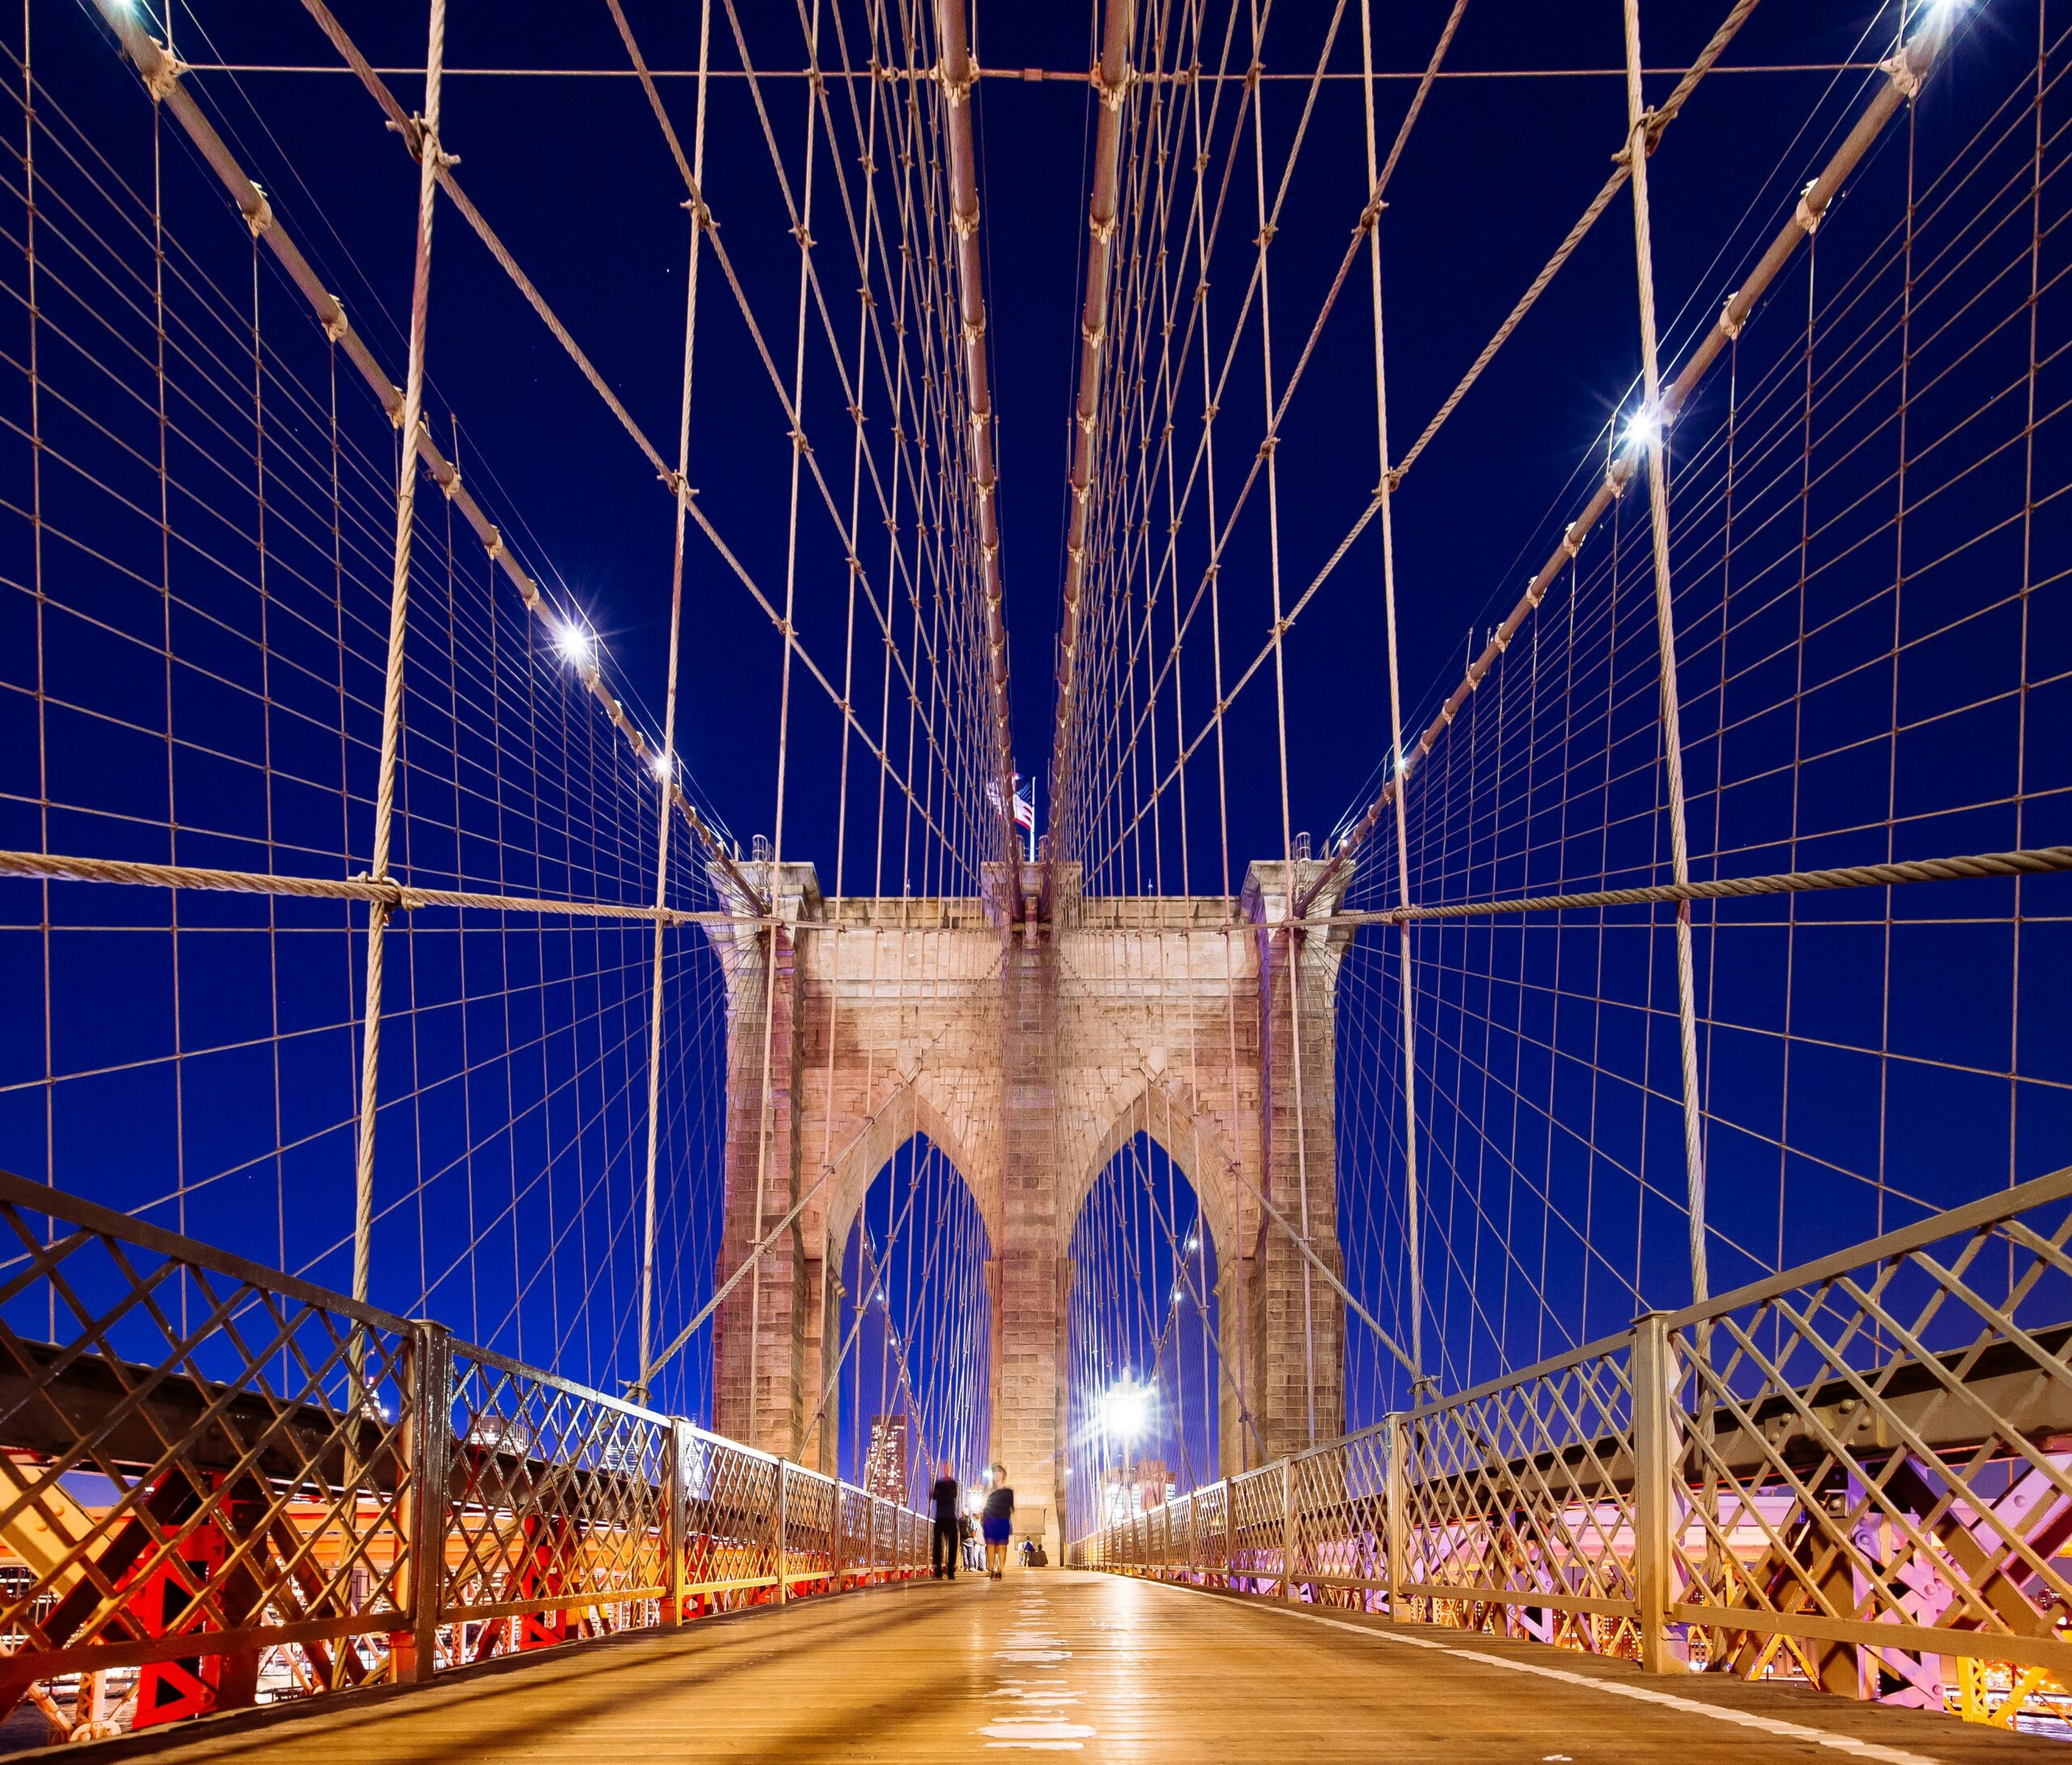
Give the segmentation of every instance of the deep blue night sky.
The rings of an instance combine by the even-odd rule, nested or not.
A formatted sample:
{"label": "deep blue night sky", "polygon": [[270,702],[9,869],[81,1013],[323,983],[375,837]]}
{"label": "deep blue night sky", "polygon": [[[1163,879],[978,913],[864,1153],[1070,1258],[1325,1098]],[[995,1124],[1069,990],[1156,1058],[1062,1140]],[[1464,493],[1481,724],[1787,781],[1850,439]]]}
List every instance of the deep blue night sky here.
{"label": "deep blue night sky", "polygon": [[[469,67],[622,67],[623,53],[602,6],[539,17],[461,7],[450,23],[445,133],[472,194],[651,435],[673,437],[685,238],[680,188],[635,82],[465,75]],[[1399,172],[1384,233],[1394,428],[1413,436],[1595,189],[1624,130],[1619,10],[1471,6],[1449,61],[1454,69],[1592,68],[1591,78],[1445,82],[1433,95]],[[1608,215],[1443,435],[1397,505],[1407,698],[1424,703],[1456,677],[1467,634],[1516,592],[1522,550],[1638,371],[1629,223]],[[667,494],[478,245],[448,214],[436,241],[429,372],[481,457],[659,721],[670,520]],[[1018,766],[1046,774],[1076,332],[1090,101],[1085,85],[998,80],[983,86],[979,111]],[[222,110],[283,214],[322,214],[298,235],[387,359],[398,362],[414,216],[414,169],[355,81],[332,72],[211,76]],[[1711,259],[1832,79],[1811,73],[1722,77],[1682,118],[1656,170],[1658,272],[1665,316],[1706,317],[1727,284]],[[1378,550],[1370,532],[1289,646],[1296,825],[1323,832],[1352,802],[1380,757]],[[772,816],[776,643],[739,585],[694,552],[681,751],[738,834],[767,830]],[[713,295],[694,413],[692,477],[764,575],[782,558],[785,447],[782,422],[725,301]],[[1277,257],[1277,350],[1301,335],[1362,199],[1357,84],[1329,87],[1302,161],[1306,176]],[[1344,376],[1294,407],[1303,465],[1282,472],[1284,567],[1306,583],[1374,481],[1371,399],[1341,397]],[[792,248],[741,82],[717,82],[710,197],[788,365]],[[176,20],[176,44],[189,61],[335,66],[328,44],[298,10]],[[1734,47],[1729,63],[1831,62],[1883,41],[1868,9],[1760,8]],[[975,51],[982,66],[1076,70],[1092,60],[1089,19],[1062,9],[981,6]],[[1231,741],[1233,858],[1278,850],[1271,720],[1258,710]],[[1376,33],[1380,66],[1420,69],[1446,9],[1429,1],[1387,8]],[[1684,66],[1717,23],[1709,6],[1646,8],[1649,65]],[[58,12],[42,53],[75,55],[115,104],[125,80],[90,19]],[[832,863],[826,768],[796,776],[792,850]],[[418,24],[399,11],[342,17],[378,66],[422,60]],[[695,8],[636,21],[652,66],[695,67]],[[839,579],[804,589],[800,630],[816,652],[838,653]],[[756,8],[752,47],[766,67],[803,59],[790,9]],[[1286,8],[1272,70],[1306,72],[1325,12]],[[1368,328],[1364,301],[1344,301],[1333,322],[1355,376]],[[775,126],[796,155],[800,109],[772,81]],[[1267,623],[1229,613],[1232,647],[1248,658]],[[1267,87],[1269,132],[1298,106],[1297,85]],[[1236,298],[1251,225],[1241,213],[1225,276]],[[1400,82],[1383,88],[1385,139],[1408,98]],[[669,83],[680,128],[689,127],[689,82]]]}
{"label": "deep blue night sky", "polygon": [[[2067,838],[2061,191],[2049,181],[2064,101],[2049,89],[2032,229],[2030,0],[1959,1],[1960,28],[1928,95],[1881,139],[1675,438],[1692,836],[1701,875],[2037,846]],[[2072,1068],[2054,998],[2072,982],[2059,878],[1857,894],[1699,917],[1719,1284],[2064,1163]],[[237,1169],[187,1225],[334,1283],[350,1194],[356,936],[335,905],[270,920],[183,906],[176,1004],[161,901],[9,882],[0,1164],[129,1207],[173,1190],[176,1163]],[[1420,932],[1420,1127],[1433,1259],[1427,1326],[1463,1381],[1688,1297],[1667,918],[1569,919]],[[220,757],[295,735],[277,686],[231,679],[255,616],[226,573],[172,583],[222,623],[160,651],[153,426],[45,411],[46,456],[105,448],[109,480],[89,492],[47,468],[54,550],[38,566],[23,514],[30,474],[23,253],[11,246],[0,846],[160,859],[176,781],[187,861],[337,874],[364,865],[371,679],[366,641],[340,645],[329,753],[267,750],[317,786],[272,797]],[[631,931],[466,939],[427,914],[410,958],[423,1046],[384,1052],[378,1297],[424,1302],[490,1336],[537,1286],[555,1296],[508,1346],[602,1381],[625,1377],[632,1197],[645,1110],[643,938]],[[623,404],[664,453],[674,452],[688,225],[681,185],[604,6],[452,9],[443,136],[461,180]],[[1603,183],[1626,131],[1620,7],[1475,0],[1399,168],[1382,222],[1391,421],[1398,458]],[[1628,495],[1413,788],[1413,891],[1426,902],[1659,879],[1666,860],[1650,562],[1643,499]],[[1631,209],[1609,210],[1419,462],[1394,503],[1406,729],[1418,728],[1457,680],[1601,474],[1640,369]],[[601,637],[614,689],[660,735],[672,498],[449,203],[434,246],[427,368],[435,429],[550,600]],[[1047,779],[1094,102],[1084,80],[982,79],[976,104],[1017,765]],[[422,878],[644,897],[652,787],[625,756],[539,688],[566,681],[499,584],[467,577],[444,629],[506,630],[518,646],[467,689],[413,679],[425,754],[452,759],[452,804],[421,771],[404,860]],[[1666,364],[1711,322],[1879,78],[1904,21],[1900,5],[1760,6],[1667,136],[1650,169]],[[417,170],[301,8],[179,7],[169,20],[186,79],[390,374],[400,380]],[[1369,526],[1285,638],[1289,829],[1321,839],[1358,812],[1389,746],[1378,525]],[[768,617],[694,532],[676,741],[686,785],[744,847],[776,824],[780,647]],[[758,351],[709,254],[702,282],[690,482],[766,593],[782,596],[793,446]],[[1340,989],[1340,1208],[1348,1281],[1402,1329],[1400,1046],[1387,952],[1363,931]],[[1363,257],[1289,409],[1277,456],[1280,565],[1289,601],[1365,506],[1378,474]],[[1282,712],[1269,665],[1190,767],[1183,851],[1172,798],[1099,888],[1211,893],[1281,849]],[[104,176],[148,190],[152,111],[91,6],[36,0],[46,258],[96,222],[63,207]],[[778,372],[789,378],[799,257],[724,7],[714,23],[706,193]],[[717,961],[697,936],[675,946],[665,1330],[710,1292],[719,1146]],[[940,859],[888,837],[880,870],[878,778],[851,753],[847,863],[838,877],[841,728],[826,694],[795,673],[782,845],[833,893],[945,886]],[[1366,199],[1360,82],[1321,87],[1272,247],[1273,367],[1284,385]],[[167,225],[208,266],[230,315],[322,374],[322,339],[250,242],[219,188],[171,138]],[[1094,53],[1090,11],[979,1],[974,49],[985,68],[1083,70]],[[1281,0],[1267,29],[1263,134],[1269,192],[1286,163],[1331,9]],[[1264,490],[1255,490],[1221,564],[1224,679],[1265,642],[1272,617]],[[801,24],[792,8],[741,9],[768,121],[794,185],[804,169]],[[801,504],[796,626],[819,664],[839,675],[850,575],[810,486]],[[236,371],[219,443],[183,434],[174,526],[248,527],[208,451],[244,445]],[[1225,507],[1265,423],[1255,320],[1239,337],[1216,432]],[[1228,346],[1258,229],[1248,143],[1209,272],[1216,354]],[[54,711],[48,781],[39,784],[36,681],[25,584],[47,571],[49,602],[81,615],[45,638],[53,702],[132,707],[134,728]],[[43,374],[51,388],[97,388],[91,291],[45,286]],[[1648,98],[1658,103],[1717,26],[1723,6],[1644,4]],[[418,8],[346,6],[340,16],[404,102],[421,97]],[[815,320],[801,419],[826,477],[847,494],[850,419]],[[497,1199],[520,1216],[492,1268],[452,1251],[484,1230],[479,1169],[549,1172],[559,1211]],[[631,9],[687,139],[698,8]],[[1376,9],[1377,65],[1414,75],[1449,12],[1443,0]],[[462,766],[532,744],[495,818],[464,827]],[[822,274],[854,272],[824,147],[813,229]],[[425,643],[440,629],[445,511],[420,503]],[[1181,706],[1191,736],[1214,699],[1203,624],[1187,633]],[[477,1094],[482,1046],[551,1050],[497,1095]],[[1369,846],[1350,899],[1395,899],[1392,842]],[[108,361],[135,375],[149,307],[120,312]],[[356,385],[341,401],[370,460],[393,443]],[[287,532],[262,549],[283,574],[270,591],[285,619],[299,566]],[[1176,574],[1191,595],[1206,558],[1198,501]],[[1394,1376],[1354,1349],[1355,1411]],[[1202,392],[1197,359],[1174,402],[1184,449]],[[1358,8],[1342,14],[1336,76],[1359,67]],[[176,1050],[193,1074],[176,1131],[165,1080]],[[1920,168],[1918,252],[1892,245]],[[134,277],[149,231],[105,228]],[[1385,144],[1412,81],[1382,83]],[[376,535],[356,592],[386,594]],[[711,905],[707,879],[678,875],[683,905]]]}

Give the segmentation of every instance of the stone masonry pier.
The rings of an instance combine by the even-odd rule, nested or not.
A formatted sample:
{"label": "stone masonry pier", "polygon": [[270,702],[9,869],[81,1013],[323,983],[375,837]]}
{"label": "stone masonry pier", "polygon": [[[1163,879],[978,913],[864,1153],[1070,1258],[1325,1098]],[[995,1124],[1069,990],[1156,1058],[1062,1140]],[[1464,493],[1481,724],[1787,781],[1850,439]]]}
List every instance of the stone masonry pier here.
{"label": "stone masonry pier", "polygon": [[[772,903],[771,922],[718,928],[728,982],[726,1199],[718,1275],[725,1281],[796,1208],[796,1216],[728,1296],[715,1318],[715,1428],[732,1437],[831,1470],[839,1434],[839,1386],[827,1377],[839,1346],[843,1249],[870,1183],[910,1137],[925,1135],[970,1185],[988,1233],[994,1330],[991,1356],[993,1452],[1021,1498],[1017,1526],[1061,1559],[1068,1248],[1081,1205],[1108,1162],[1140,1131],[1159,1143],[1198,1191],[1216,1254],[1223,1380],[1220,1394],[1223,1468],[1240,1470],[1343,1429],[1343,1318],[1336,1296],[1289,1237],[1299,1230],[1334,1272],[1338,1267],[1334,1122],[1335,984],[1343,929],[1289,927],[1286,864],[1253,863],[1240,897],[1077,899],[1052,920],[977,897],[827,899],[809,863],[745,867]],[[1322,867],[1298,860],[1298,885]]]}

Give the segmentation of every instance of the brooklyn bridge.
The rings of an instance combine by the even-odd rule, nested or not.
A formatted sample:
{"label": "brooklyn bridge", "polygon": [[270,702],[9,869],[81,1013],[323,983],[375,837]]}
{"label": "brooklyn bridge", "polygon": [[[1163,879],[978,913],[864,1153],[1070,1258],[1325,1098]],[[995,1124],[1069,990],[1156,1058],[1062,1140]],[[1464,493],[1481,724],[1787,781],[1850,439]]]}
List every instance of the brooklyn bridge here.
{"label": "brooklyn bridge", "polygon": [[225,6],[204,0],[23,0],[0,32],[0,1746],[223,1759],[962,1758],[996,1748],[1136,1759],[1985,1760],[2072,1741],[2072,97],[2064,0],[715,0]]}

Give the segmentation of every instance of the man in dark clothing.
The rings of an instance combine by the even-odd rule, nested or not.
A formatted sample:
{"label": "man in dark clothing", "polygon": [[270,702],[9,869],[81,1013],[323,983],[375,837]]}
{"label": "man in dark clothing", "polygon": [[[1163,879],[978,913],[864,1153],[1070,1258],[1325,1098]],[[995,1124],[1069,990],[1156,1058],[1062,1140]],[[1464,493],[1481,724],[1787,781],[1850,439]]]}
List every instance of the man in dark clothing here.
{"label": "man in dark clothing", "polygon": [[931,1554],[933,1576],[954,1580],[957,1566],[959,1542],[958,1487],[951,1463],[945,1460],[939,1466],[939,1474],[931,1491],[933,1519]]}

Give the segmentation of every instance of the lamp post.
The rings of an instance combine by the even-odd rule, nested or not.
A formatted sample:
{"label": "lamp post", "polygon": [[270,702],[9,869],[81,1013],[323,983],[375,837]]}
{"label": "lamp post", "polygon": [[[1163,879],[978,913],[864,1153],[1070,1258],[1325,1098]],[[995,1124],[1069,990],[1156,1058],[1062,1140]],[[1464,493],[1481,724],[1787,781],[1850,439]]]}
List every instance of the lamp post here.
{"label": "lamp post", "polygon": [[[1149,1386],[1137,1385],[1127,1373],[1102,1396],[1100,1406],[1102,1430],[1106,1439],[1119,1447],[1123,1489],[1126,1491],[1132,1487],[1132,1449],[1149,1429],[1155,1415],[1156,1392]],[[1130,1504],[1126,1494],[1123,1503],[1126,1510]]]}

